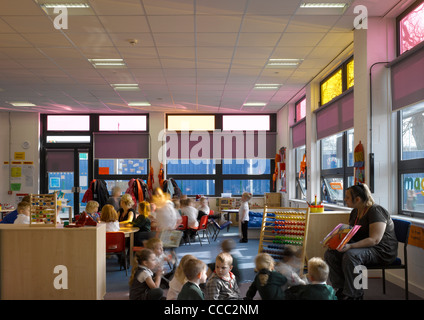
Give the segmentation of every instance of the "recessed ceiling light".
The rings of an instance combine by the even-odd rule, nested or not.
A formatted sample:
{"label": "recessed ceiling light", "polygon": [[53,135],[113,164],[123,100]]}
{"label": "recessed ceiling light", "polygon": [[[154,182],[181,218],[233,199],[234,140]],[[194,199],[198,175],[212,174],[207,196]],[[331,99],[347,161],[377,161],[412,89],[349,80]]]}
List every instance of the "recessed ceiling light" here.
{"label": "recessed ceiling light", "polygon": [[267,67],[275,67],[279,68],[290,67],[295,67],[299,65],[303,60],[304,59],[269,59],[268,64],[267,62]]}
{"label": "recessed ceiling light", "polygon": [[36,106],[36,105],[30,102],[22,101],[18,102],[20,101],[17,101],[13,102],[7,102],[13,106],[18,107],[32,107]]}
{"label": "recessed ceiling light", "polygon": [[151,106],[151,104],[147,102],[131,102],[127,104],[129,105],[127,106],[138,107]]}
{"label": "recessed ceiling light", "polygon": [[109,68],[126,67],[126,65],[123,59],[88,59],[92,64],[95,68]]}
{"label": "recessed ceiling light", "polygon": [[262,107],[266,106],[266,103],[260,102],[251,102],[247,103],[244,103],[243,106],[246,107]]}
{"label": "recessed ceiling light", "polygon": [[347,3],[302,3],[300,6],[300,8],[324,8],[322,9],[329,8],[339,8],[341,9],[346,7],[347,5]]}
{"label": "recessed ceiling light", "polygon": [[40,5],[46,8],[67,7],[65,8],[89,8],[90,6],[86,3],[44,3]]}
{"label": "recessed ceiling light", "polygon": [[281,84],[255,84],[254,89],[272,90],[279,89],[281,86]]}
{"label": "recessed ceiling light", "polygon": [[111,86],[115,89],[113,90],[122,91],[136,91],[140,90],[140,89],[138,84],[111,84]]}

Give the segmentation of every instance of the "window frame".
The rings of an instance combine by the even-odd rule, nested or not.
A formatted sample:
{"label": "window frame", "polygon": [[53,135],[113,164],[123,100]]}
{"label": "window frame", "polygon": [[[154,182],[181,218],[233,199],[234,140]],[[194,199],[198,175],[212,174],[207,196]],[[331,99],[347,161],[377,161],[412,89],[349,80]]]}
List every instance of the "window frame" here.
{"label": "window frame", "polygon": [[[401,46],[400,40],[401,36],[400,31],[400,21],[419,6],[424,3],[424,0],[416,0],[413,4],[409,6],[406,10],[396,17],[396,53],[398,57],[405,53],[409,51],[409,50],[406,51],[401,54],[400,52]],[[420,42],[420,43],[424,42],[424,41]]]}
{"label": "window frame", "polygon": [[353,129],[349,129],[342,132],[342,159],[343,163],[342,167],[326,169],[322,169],[323,165],[322,160],[323,153],[322,146],[322,138],[319,142],[320,164],[320,195],[321,199],[324,199],[323,189],[322,187],[324,183],[324,178],[342,178],[343,184],[343,203],[335,203],[341,205],[345,205],[344,199],[346,190],[349,186],[348,185],[348,180],[350,176],[354,176],[354,166],[347,166],[348,162],[348,131]]}
{"label": "window frame", "polygon": [[[347,88],[347,66],[353,59],[354,61],[354,56],[352,55],[344,61],[339,65],[327,76],[322,80],[320,82],[319,88],[320,96],[319,107],[332,103],[338,97],[348,90],[354,89],[354,85],[349,88]],[[324,104],[322,104],[322,85],[335,74],[340,71],[341,69],[342,85],[342,90],[340,94],[335,97]]]}
{"label": "window frame", "polygon": [[[269,174],[248,175],[244,174],[223,174],[223,163],[224,159],[215,160],[215,174],[208,175],[190,174],[167,174],[167,178],[172,178],[177,181],[180,180],[214,180],[215,186],[215,193],[204,196],[216,197],[220,197],[223,192],[223,186],[224,180],[270,180],[270,190],[267,192],[272,192],[272,183],[273,169],[275,166],[275,159],[270,159],[270,167],[271,169]],[[270,129],[266,132],[276,132],[276,114],[258,114],[242,114],[247,116],[258,115],[268,115],[270,120]],[[235,115],[240,116],[240,114],[234,114],[213,114],[215,117],[215,130],[222,130],[223,116]],[[168,115],[179,115],[170,113],[171,114],[166,114],[166,130],[168,130]],[[263,194],[252,194],[255,196],[263,196]],[[241,193],[240,195],[232,195],[235,197],[241,197]],[[185,114],[188,115],[200,115],[198,114]],[[190,194],[187,196],[192,196],[197,194]],[[182,131],[173,131],[179,133]],[[187,132],[191,134],[192,130]],[[165,159],[169,161],[174,159]],[[208,133],[212,131],[204,131]],[[206,115],[212,115],[211,113]],[[207,160],[213,160],[212,158]],[[166,162],[165,165],[165,170],[166,168]]]}
{"label": "window frame", "polygon": [[400,215],[411,216],[411,217],[424,219],[424,212],[420,212],[404,209],[403,208],[402,197],[403,187],[401,183],[403,174],[424,173],[424,158],[412,159],[406,160],[402,160],[402,119],[401,110],[397,110],[397,151],[398,149],[397,156],[398,170],[397,174],[398,184],[397,192],[398,198],[398,212]]}

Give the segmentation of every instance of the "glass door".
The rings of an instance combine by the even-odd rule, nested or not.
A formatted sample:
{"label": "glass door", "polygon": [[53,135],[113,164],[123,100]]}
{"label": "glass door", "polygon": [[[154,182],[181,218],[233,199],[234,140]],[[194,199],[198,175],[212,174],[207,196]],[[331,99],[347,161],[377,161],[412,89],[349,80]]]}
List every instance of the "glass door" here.
{"label": "glass door", "polygon": [[66,220],[77,215],[85,209],[85,204],[81,202],[84,195],[88,187],[89,181],[89,172],[88,167],[89,153],[89,149],[71,148],[64,149],[46,149],[45,158],[45,164],[46,192],[49,193],[57,192],[60,203],[62,207],[59,215],[61,219]]}

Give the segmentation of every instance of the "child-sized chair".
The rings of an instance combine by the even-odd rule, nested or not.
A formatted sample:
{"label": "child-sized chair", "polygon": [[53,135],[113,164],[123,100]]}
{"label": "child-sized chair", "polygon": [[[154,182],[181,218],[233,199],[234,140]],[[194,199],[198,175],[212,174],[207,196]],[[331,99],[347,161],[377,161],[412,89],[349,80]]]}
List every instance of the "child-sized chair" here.
{"label": "child-sized chair", "polygon": [[[124,266],[127,277],[127,261],[125,243],[125,236],[124,232],[106,232],[106,254],[112,254],[119,253],[123,255]],[[122,265],[120,265],[120,270],[122,269]]]}

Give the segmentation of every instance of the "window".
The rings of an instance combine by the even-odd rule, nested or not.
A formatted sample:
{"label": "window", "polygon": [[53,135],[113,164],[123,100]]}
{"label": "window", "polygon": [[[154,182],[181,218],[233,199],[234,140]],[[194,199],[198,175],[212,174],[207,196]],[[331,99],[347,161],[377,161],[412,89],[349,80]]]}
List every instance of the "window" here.
{"label": "window", "polygon": [[[221,115],[207,116],[213,118],[213,129],[207,124],[207,132],[198,134],[195,130],[183,130],[188,127],[202,131],[206,130],[196,122],[197,115],[190,115],[188,119],[197,125],[184,126],[177,123],[178,119],[185,121],[186,118],[178,118],[172,115],[167,115],[167,125],[172,124],[174,130],[179,127],[182,132],[174,132],[168,126],[166,142],[166,169],[167,177],[175,179],[182,192],[190,196],[200,194],[212,196],[220,196],[224,191],[236,196],[241,195],[245,190],[257,195],[271,191],[272,172],[270,168],[274,165],[275,149],[275,141],[268,134],[275,125],[276,119],[273,115]],[[268,149],[273,150],[272,155]]]}
{"label": "window", "polygon": [[411,49],[420,43],[424,41],[424,2],[422,1],[412,6],[399,17],[397,26],[398,28],[398,33],[399,45],[398,49],[400,54],[401,54]]}
{"label": "window", "polygon": [[424,127],[424,102],[422,102],[399,111],[400,122],[399,125],[399,160],[398,164],[399,172],[399,210],[401,213],[424,218]]}
{"label": "window", "polygon": [[304,118],[306,115],[306,97],[303,97],[302,99],[295,103],[295,122],[297,122]]}
{"label": "window", "polygon": [[102,114],[99,118],[99,131],[147,131],[147,116],[145,115],[117,116],[117,115],[110,116],[108,115],[102,116]]}
{"label": "window", "polygon": [[[304,175],[300,173],[301,163],[303,160],[303,158],[306,153],[306,146],[304,145],[295,149],[296,179],[295,178],[296,184],[296,193],[295,195],[296,199],[306,199],[306,192],[307,188],[306,177],[306,171]],[[306,162],[306,157],[305,160]]]}
{"label": "window", "polygon": [[47,115],[47,131],[90,131],[90,116],[86,115],[75,115],[77,116],[69,115],[58,116],[54,115]]}
{"label": "window", "polygon": [[354,83],[354,61],[352,56],[338,67],[326,78],[321,82],[320,87],[321,101],[321,105],[325,105],[340,95],[347,90],[353,87]]}
{"label": "window", "polygon": [[175,131],[211,131],[215,129],[215,115],[167,115],[167,129]]}
{"label": "window", "polygon": [[344,205],[344,195],[346,188],[354,184],[353,172],[354,174],[353,165],[354,161],[353,157],[354,145],[354,130],[350,130],[327,137],[320,140],[321,158],[321,191],[322,193],[320,198],[330,203]]}
{"label": "window", "polygon": [[234,115],[222,115],[222,131],[228,131],[232,130],[237,131],[245,130],[243,131],[254,131],[252,130],[261,131],[270,131],[270,115],[244,115],[240,116]]}

